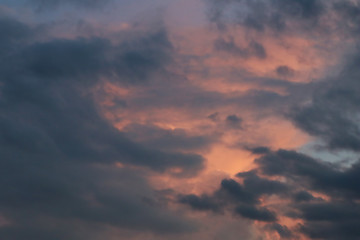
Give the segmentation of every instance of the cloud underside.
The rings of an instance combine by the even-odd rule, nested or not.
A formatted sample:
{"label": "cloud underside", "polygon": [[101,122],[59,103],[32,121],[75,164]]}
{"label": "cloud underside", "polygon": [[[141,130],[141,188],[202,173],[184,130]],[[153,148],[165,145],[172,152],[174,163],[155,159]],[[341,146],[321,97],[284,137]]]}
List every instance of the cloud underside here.
{"label": "cloud underside", "polygon": [[[282,239],[296,239],[302,235],[310,239],[357,239],[360,233],[359,197],[360,191],[358,186],[360,163],[357,157],[350,166],[344,166],[340,163],[331,163],[327,159],[315,158],[309,155],[292,150],[280,149],[274,151],[267,147],[244,147],[257,157],[254,161],[256,167],[250,171],[237,173],[236,178],[223,179],[214,193],[179,195],[178,201],[196,211],[206,211],[218,214],[228,214],[262,223],[263,231],[273,231]],[[321,149],[332,152],[341,151],[358,155],[360,143],[359,109],[358,108],[360,88],[359,51],[357,48],[352,54],[347,55],[341,71],[323,81],[316,83],[310,100],[300,104],[293,104],[284,115],[288,119],[297,127],[322,142]],[[337,15],[347,24],[340,34],[357,36],[358,32],[353,28],[359,25],[353,21],[359,17],[359,3],[328,1],[275,1],[211,1],[209,16],[211,22],[215,23],[222,35],[231,34],[231,28],[237,26],[263,34],[272,31],[280,35],[301,33],[306,36],[319,29],[324,35],[332,33],[337,27],[324,21],[331,14]],[[215,49],[228,52],[243,58],[248,56],[249,50],[240,50],[232,38],[215,40]],[[288,78],[294,76],[295,71],[284,64],[276,69],[277,76]],[[298,221],[298,225],[287,226],[284,218]],[[241,8],[247,9],[241,14]]]}
{"label": "cloud underside", "polygon": [[[2,48],[0,73],[1,83],[0,124],[1,180],[0,215],[10,223],[0,227],[0,235],[2,239],[88,239],[93,233],[77,232],[76,228],[88,228],[94,225],[98,228],[117,227],[164,233],[193,231],[194,227],[183,219],[160,207],[155,207],[145,203],[144,199],[157,199],[157,195],[145,180],[146,170],[165,174],[176,167],[176,177],[192,176],[203,168],[204,160],[200,155],[169,150],[165,151],[132,141],[110,123],[103,115],[93,93],[93,89],[101,83],[101,78],[109,77],[119,84],[145,84],[150,75],[160,71],[171,56],[172,47],[165,32],[146,32],[142,37],[115,45],[102,38],[53,39],[43,42],[36,42],[38,30],[9,17],[2,17],[0,23],[3,33],[1,37]],[[183,135],[181,141],[186,141],[187,136]],[[117,164],[124,166],[119,168]]]}
{"label": "cloud underside", "polygon": [[[211,221],[198,212],[206,213],[212,218],[234,219],[248,228],[244,238],[274,236],[280,239],[357,239],[360,234],[360,160],[360,113],[360,52],[358,48],[360,1],[283,0],[257,1],[234,0],[226,1],[206,1],[205,13],[211,26],[203,49],[194,48],[190,53],[181,50],[183,38],[176,35],[178,29],[170,24],[117,24],[101,32],[89,15],[100,9],[105,11],[112,3],[127,4],[122,1],[52,1],[30,0],[12,5],[0,4],[0,240],[37,239],[81,240],[112,239],[196,239],[208,228]],[[253,168],[224,178],[202,185],[201,177],[217,168],[213,161],[207,165],[206,156],[219,158],[212,150],[219,147],[244,152],[253,159]],[[275,119],[274,130],[284,121],[291,124],[292,130],[305,133],[321,151],[319,158],[300,149],[266,146],[262,142],[271,143],[274,131],[266,134],[258,123],[268,124],[270,118]],[[323,65],[314,60],[313,72],[300,66],[312,67],[311,57],[298,56],[296,63],[285,61],[270,65],[284,56],[274,54],[273,39],[286,50],[313,48],[315,52],[341,51],[338,61]],[[84,34],[77,27],[75,33],[64,31],[69,21],[80,25],[81,20],[65,19],[66,11],[73,8],[89,20],[92,29]],[[27,16],[15,17],[10,8],[24,8],[39,14],[38,21],[26,23]],[[220,224],[223,229],[212,238],[234,239],[236,231]],[[345,154],[344,161],[328,160],[326,154]],[[224,154],[217,161],[226,165],[230,155]],[[209,184],[213,190],[202,192]],[[53,12],[55,21],[47,20]],[[189,183],[201,185],[188,187]]]}

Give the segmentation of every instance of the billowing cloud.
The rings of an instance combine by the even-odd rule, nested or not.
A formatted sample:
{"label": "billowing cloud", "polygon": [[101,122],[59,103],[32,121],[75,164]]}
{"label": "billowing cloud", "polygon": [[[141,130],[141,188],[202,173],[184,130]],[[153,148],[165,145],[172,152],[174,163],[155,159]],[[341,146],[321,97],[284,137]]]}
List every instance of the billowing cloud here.
{"label": "billowing cloud", "polygon": [[358,68],[359,62],[358,50],[355,56],[350,56],[349,62],[340,75],[330,82],[316,91],[315,96],[310,104],[295,108],[291,115],[297,126],[312,135],[319,137],[328,143],[329,148],[334,149],[344,149],[348,150],[359,151],[360,141],[359,135],[360,131],[358,121],[358,116],[359,112],[357,108],[357,104],[359,100],[359,81],[360,73]]}
{"label": "billowing cloud", "polygon": [[[151,79],[150,75],[160,69],[165,62],[171,47],[164,32],[148,33],[143,37],[127,42],[114,45],[107,40],[98,38],[54,39],[32,42],[36,36],[29,26],[11,18],[2,19],[1,27],[7,31],[0,40],[7,48],[3,50],[0,73],[1,79],[0,149],[2,157],[1,164],[1,204],[0,213],[10,223],[0,228],[0,234],[3,239],[21,239],[25,237],[40,239],[58,238],[65,239],[87,239],[91,233],[72,233],[74,226],[91,229],[90,225],[99,224],[99,230],[110,226],[165,233],[193,231],[194,227],[178,216],[161,208],[147,204],[142,199],[157,199],[156,195],[146,181],[141,170],[131,170],[130,166],[147,168],[157,172],[165,172],[173,168],[180,169],[175,174],[179,176],[192,175],[202,169],[204,160],[200,155],[173,151],[163,151],[134,142],[113,126],[102,115],[91,91],[101,82],[101,78],[108,77],[121,84],[142,84]],[[127,167],[117,167],[118,163]],[[53,224],[59,224],[55,229]]]}
{"label": "billowing cloud", "polygon": [[[267,147],[255,147],[244,144],[244,148],[252,153],[256,157],[254,161],[255,166],[251,171],[239,172],[236,176],[240,180],[228,179],[223,179],[219,189],[210,194],[181,196],[179,202],[190,206],[199,211],[211,211],[218,214],[229,212],[257,222],[274,222],[262,229],[277,234],[271,235],[283,239],[296,239],[300,237],[307,239],[357,239],[360,220],[357,212],[360,189],[357,187],[359,163],[358,158],[352,160],[351,164],[345,165],[340,161],[335,161],[324,156],[319,158],[293,150],[281,149],[274,151]],[[283,114],[296,126],[320,141],[322,151],[326,150],[335,151],[352,152],[357,156],[359,144],[358,140],[359,132],[357,101],[359,76],[358,72],[358,50],[355,46],[354,54],[347,54],[340,71],[323,80],[313,83],[313,93],[310,100],[295,104]],[[307,6],[304,1],[298,10],[302,12],[301,17],[309,14],[313,17],[318,17],[323,11],[319,4],[315,9],[315,1]],[[276,68],[276,73],[282,77],[290,77],[295,73],[290,67],[283,65]],[[222,196],[220,192],[228,193]],[[222,211],[217,211],[221,207]]]}
{"label": "billowing cloud", "polygon": [[224,1],[204,0],[147,1],[109,0],[43,1],[37,0],[5,1],[0,4],[0,197],[0,239],[10,240],[25,239],[119,239],[178,240],[209,239],[235,240],[326,239],[358,239],[360,226],[359,153],[360,149],[359,100],[359,1],[321,0],[228,0]]}

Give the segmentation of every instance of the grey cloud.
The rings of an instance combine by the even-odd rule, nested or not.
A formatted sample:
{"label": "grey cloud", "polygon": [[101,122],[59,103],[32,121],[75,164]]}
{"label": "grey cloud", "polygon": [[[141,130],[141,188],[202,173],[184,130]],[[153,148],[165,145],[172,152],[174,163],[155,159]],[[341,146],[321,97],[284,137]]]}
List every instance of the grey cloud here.
{"label": "grey cloud", "polygon": [[219,113],[217,112],[214,113],[209,115],[207,118],[215,122],[219,120]]}
{"label": "grey cloud", "polygon": [[270,152],[270,149],[267,147],[259,146],[261,147],[245,147],[245,149],[250,151],[251,153],[256,154],[265,154]]}
{"label": "grey cloud", "polygon": [[300,229],[309,237],[313,239],[324,239],[335,240],[340,239],[353,240],[357,240],[360,233],[359,228],[359,222],[341,222],[334,224],[333,223],[324,221],[325,222],[312,222],[304,224]]}
{"label": "grey cloud", "polygon": [[[0,35],[0,42],[9,46],[0,57],[0,150],[1,154],[0,169],[0,214],[12,223],[0,228],[1,239],[10,240],[27,238],[36,239],[94,239],[97,232],[105,231],[110,226],[114,228],[139,230],[165,234],[194,231],[195,227],[181,216],[177,216],[163,206],[143,204],[143,197],[157,200],[157,195],[146,182],[147,171],[166,172],[174,167],[182,170],[174,175],[181,177],[192,176],[203,168],[204,159],[199,155],[157,150],[131,140],[118,130],[101,115],[92,90],[100,81],[100,76],[113,76],[114,84],[132,84],[147,83],[153,72],[162,68],[165,55],[170,58],[171,47],[165,33],[150,33],[131,42],[114,45],[105,39],[92,38],[36,40],[36,34],[26,24],[13,20],[0,21],[0,29],[4,29],[10,34]],[[79,229],[88,229],[83,232],[74,231],[74,225]],[[123,168],[117,168],[115,163],[123,163]],[[139,167],[135,171],[129,165]]]}
{"label": "grey cloud", "polygon": [[305,202],[315,200],[315,197],[308,192],[306,191],[301,191],[297,193],[294,196],[294,200],[297,202]]}
{"label": "grey cloud", "polygon": [[222,51],[232,55],[237,56],[244,58],[255,57],[260,59],[264,59],[268,56],[267,55],[266,51],[263,45],[255,41],[251,41],[248,45],[247,47],[241,47],[237,45],[231,37],[229,40],[227,40],[220,38],[216,40],[215,39],[214,46],[215,50]]}
{"label": "grey cloud", "polygon": [[[287,112],[290,107],[297,103],[302,102],[311,95],[315,87],[313,83],[304,84],[300,83],[292,83],[284,80],[256,77],[250,74],[246,74],[236,71],[230,77],[229,83],[241,84],[242,82],[258,86],[266,86],[268,90],[257,90],[251,89],[238,94],[236,96],[213,91],[207,91],[196,86],[192,82],[187,80],[185,77],[181,78],[171,75],[173,81],[168,81],[165,79],[161,79],[161,84],[155,81],[148,84],[152,87],[150,91],[145,91],[129,100],[134,108],[147,111],[150,109],[164,109],[176,107],[176,109],[192,114],[193,117],[203,118],[218,109],[219,113],[212,116],[214,120],[219,122],[225,118],[225,124],[228,115],[223,116],[220,109],[224,106],[230,106],[236,109],[247,109],[258,110],[265,114],[272,114],[277,113],[283,115]],[[278,94],[278,88],[284,89],[285,94]],[[236,117],[241,118],[241,116]]]}
{"label": "grey cloud", "polygon": [[[255,160],[258,167],[249,172],[241,172],[236,175],[242,179],[242,183],[229,179],[222,180],[221,187],[210,196],[192,196],[196,201],[181,202],[189,205],[198,210],[218,212],[205,203],[210,200],[217,207],[229,211],[248,219],[274,223],[266,227],[268,231],[275,231],[283,238],[295,238],[300,234],[304,234],[312,239],[357,239],[360,220],[358,199],[360,191],[358,186],[359,166],[358,162],[347,168],[341,168],[337,165],[324,162],[294,151],[284,150],[272,151],[268,150]],[[285,205],[279,204],[272,210],[260,204],[260,199],[273,195],[290,202]],[[280,225],[277,221],[280,215],[302,220],[303,225],[290,229],[285,226]],[[312,195],[313,191],[327,196],[327,200]],[[204,207],[200,208],[193,203],[200,203],[204,201]],[[281,178],[282,181],[271,180],[267,177]]]}
{"label": "grey cloud", "polygon": [[245,206],[244,205],[237,207],[235,210],[236,213],[239,214],[244,217],[249,219],[267,222],[273,222],[277,220],[277,217],[275,213],[265,208],[259,207],[261,208],[256,208],[252,206]]}
{"label": "grey cloud", "polygon": [[[296,193],[293,197],[294,202],[292,207],[297,213],[292,217],[303,219],[304,223],[300,230],[311,238],[318,239],[357,239],[357,228],[360,222],[359,211],[359,206],[356,202],[359,197],[360,190],[357,185],[358,180],[359,162],[346,169],[342,169],[335,165],[331,165],[298,153],[284,150],[280,150],[273,154],[269,154],[256,160],[256,162],[261,170],[266,174],[286,177],[293,185],[294,188],[306,189],[310,191],[316,191],[325,194],[331,198],[327,201],[314,197],[306,191],[302,190]],[[330,232],[325,229],[331,229]]]}
{"label": "grey cloud", "polygon": [[180,203],[188,205],[193,208],[193,209],[202,211],[206,210],[210,210],[216,212],[217,212],[221,209],[222,205],[221,203],[217,202],[216,198],[209,196],[205,195],[199,196],[192,194],[188,195],[180,195],[178,198],[179,203]]}
{"label": "grey cloud", "polygon": [[265,179],[266,178],[261,178],[255,173],[257,172],[249,171],[251,172],[246,172],[238,173],[236,176],[240,178],[243,178],[243,183],[245,187],[246,191],[251,192],[259,196],[265,194],[276,194],[287,193],[289,190],[288,186],[284,183],[278,181]]}
{"label": "grey cloud", "polygon": [[262,172],[268,175],[272,176],[276,175],[285,176],[290,179],[296,180],[299,176],[301,178],[304,185],[318,191],[323,191],[334,196],[341,196],[343,195],[355,197],[359,197],[360,190],[358,186],[352,183],[357,182],[359,168],[359,164],[357,163],[353,165],[345,171],[338,169],[338,166],[316,160],[308,156],[292,151],[280,150],[276,152],[266,155],[255,160]]}
{"label": "grey cloud", "polygon": [[316,18],[321,14],[322,14],[325,9],[324,3],[320,0],[292,0],[288,1],[284,0],[274,0],[273,2],[275,3],[278,8],[280,12],[284,13],[290,16],[298,16],[301,18]]}
{"label": "grey cloud", "polygon": [[236,115],[228,115],[226,119],[226,123],[230,126],[234,128],[242,128],[242,125],[243,119],[239,117]]}
{"label": "grey cloud", "polygon": [[359,212],[359,208],[358,204],[353,203],[349,202],[338,202],[334,201],[330,203],[310,204],[300,205],[299,208],[303,216],[306,221],[300,230],[306,234],[310,237],[314,239],[343,239],[354,240],[358,238],[360,222]]}
{"label": "grey cloud", "polygon": [[336,1],[308,0],[296,0],[246,1],[209,1],[209,8],[208,15],[210,22],[215,23],[219,30],[225,33],[229,26],[240,25],[245,27],[250,30],[254,30],[258,32],[265,32],[265,30],[270,30],[280,34],[286,31],[294,32],[299,31],[313,32],[315,28],[321,31],[327,30],[329,26],[323,20],[326,16],[334,13],[329,5],[330,5]]}
{"label": "grey cloud", "polygon": [[283,225],[276,223],[272,224],[267,226],[267,227],[272,230],[276,231],[280,236],[281,238],[286,239],[294,239],[295,236],[294,235],[289,228]]}
{"label": "grey cloud", "polygon": [[4,57],[8,56],[9,52],[15,51],[16,49],[16,45],[14,44],[19,44],[25,42],[34,34],[34,30],[30,27],[15,19],[8,17],[4,14],[4,16],[0,16],[0,30],[3,34],[1,35],[3,35],[0,39],[0,43],[2,47],[0,51],[1,55]]}
{"label": "grey cloud", "polygon": [[[1,140],[6,145],[22,148],[26,141],[22,141],[18,138],[28,133],[33,134],[38,142],[36,151],[42,152],[41,143],[50,144],[51,151],[61,152],[71,159],[91,161],[111,162],[118,161],[138,165],[142,165],[162,171],[173,166],[181,167],[183,163],[187,170],[200,169],[203,161],[202,156],[169,153],[153,150],[132,142],[100,116],[89,90],[99,82],[99,76],[116,70],[121,76],[125,76],[129,79],[120,78],[119,82],[124,81],[147,81],[146,74],[151,74],[150,71],[156,71],[156,67],[150,62],[151,56],[144,62],[136,58],[130,61],[133,67],[127,72],[112,66],[121,66],[129,59],[119,62],[116,57],[114,61],[107,61],[107,52],[117,50],[121,57],[127,54],[127,49],[122,46],[118,49],[105,40],[99,39],[77,39],[75,40],[53,40],[43,43],[30,44],[9,57],[1,59],[2,93],[2,101],[0,105],[3,111],[1,118],[3,136]],[[155,38],[151,36],[139,41],[139,45],[146,42],[150,50],[158,46],[160,55],[162,43],[168,48],[167,42],[156,33]],[[161,60],[154,56],[155,65],[160,65]],[[141,79],[136,79],[140,76],[133,76],[132,72],[141,73]],[[141,54],[147,55],[147,47]],[[18,127],[26,130],[21,132],[17,131]],[[35,146],[33,142],[29,141],[30,146]],[[190,168],[191,162],[195,164]],[[137,70],[136,65],[141,66]]]}
{"label": "grey cloud", "polygon": [[354,34],[359,34],[360,8],[358,4],[358,1],[337,1],[332,6],[335,12],[337,12],[342,18],[347,20],[343,22],[341,26],[343,30],[351,35]]}
{"label": "grey cloud", "polygon": [[276,73],[280,76],[285,77],[290,77],[294,75],[294,70],[287,66],[283,65],[282,66],[278,66],[276,69]]}
{"label": "grey cloud", "polygon": [[192,208],[199,211],[211,211],[219,214],[228,211],[241,216],[244,218],[267,222],[272,222],[277,220],[276,214],[265,207],[260,207],[260,197],[263,196],[277,194],[282,194],[286,195],[289,190],[288,186],[286,184],[276,181],[269,180],[264,178],[260,178],[255,172],[247,172],[243,173],[240,173],[236,176],[243,179],[243,185],[232,179],[223,179],[219,188],[211,195],[204,195],[198,196],[193,194],[189,195],[180,195],[177,202],[188,205]]}
{"label": "grey cloud", "polygon": [[334,79],[327,82],[322,83],[314,93],[311,104],[295,107],[289,115],[297,126],[312,135],[320,138],[324,140],[329,148],[336,150],[340,149],[356,151],[360,151],[360,129],[358,125],[358,113],[359,91],[360,87],[359,82],[360,72],[358,66],[360,59],[357,51],[355,56],[349,57],[345,66],[341,74]]}
{"label": "grey cloud", "polygon": [[166,74],[165,66],[166,66],[172,62],[172,53],[173,47],[165,30],[163,29],[138,39],[128,41],[120,45],[118,54],[116,54],[112,64],[113,71],[121,81],[125,81],[131,84],[143,83],[152,78],[152,73],[161,73]]}
{"label": "grey cloud", "polygon": [[227,196],[232,200],[239,202],[251,204],[257,204],[259,200],[257,199],[255,194],[251,192],[249,192],[240,184],[234,180],[232,179],[223,179],[221,182],[221,187],[219,193],[219,194]]}

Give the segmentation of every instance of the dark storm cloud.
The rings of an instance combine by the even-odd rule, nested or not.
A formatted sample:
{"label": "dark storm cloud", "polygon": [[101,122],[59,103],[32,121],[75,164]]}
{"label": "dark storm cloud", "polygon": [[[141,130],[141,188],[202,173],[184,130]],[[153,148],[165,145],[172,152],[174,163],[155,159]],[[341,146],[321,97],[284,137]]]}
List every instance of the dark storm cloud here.
{"label": "dark storm cloud", "polygon": [[296,202],[307,202],[313,200],[315,200],[315,197],[308,192],[306,191],[301,191],[297,193],[294,196],[295,203]]}
{"label": "dark storm cloud", "polygon": [[265,194],[278,194],[285,193],[289,190],[287,185],[278,181],[270,180],[263,178],[259,177],[256,173],[257,172],[249,171],[251,172],[246,172],[238,173],[236,176],[243,179],[243,183],[245,187],[246,191],[251,192],[256,195],[259,196]]}
{"label": "dark storm cloud", "polygon": [[340,202],[335,201],[328,203],[306,204],[298,206],[303,218],[305,221],[303,225],[300,230],[310,237],[316,239],[346,239],[353,240],[358,239],[360,223],[359,206],[358,204],[346,201],[347,202]]}
{"label": "dark storm cloud", "polygon": [[322,1],[320,0],[274,0],[273,3],[275,3],[276,7],[277,7],[279,12],[284,13],[290,16],[295,16],[306,19],[312,18],[316,18],[321,14],[323,13],[325,6],[324,6]]}
{"label": "dark storm cloud", "polygon": [[[267,226],[267,230],[276,232],[283,238],[291,238],[303,233],[312,239],[357,239],[360,222],[360,207],[358,203],[360,190],[358,186],[359,178],[359,162],[345,169],[333,164],[329,164],[294,151],[279,150],[275,152],[268,152],[254,161],[259,166],[252,171],[240,173],[236,176],[242,178],[242,184],[232,179],[223,179],[220,188],[211,195],[196,196],[196,195],[183,196],[180,202],[190,206],[194,209],[222,213],[218,208],[229,211],[248,219],[275,223]],[[286,206],[279,205],[284,211],[277,209],[271,210],[261,204],[261,197],[271,195],[276,196],[289,202]],[[302,220],[303,224],[296,228],[290,229],[277,223],[278,216],[283,214],[288,217]],[[316,192],[327,196],[328,200],[313,196],[310,192]],[[269,179],[265,176],[278,177],[283,178],[281,182]]]}
{"label": "dark storm cloud", "polygon": [[297,179],[302,179],[302,183],[306,187],[319,191],[322,191],[335,197],[346,196],[354,198],[358,198],[360,193],[360,188],[355,182],[359,181],[359,176],[360,168],[359,163],[355,163],[351,167],[344,170],[335,165],[327,163],[293,151],[280,150],[273,153],[268,154],[255,160],[255,162],[259,165],[259,169],[264,173],[271,176],[277,175],[284,176],[290,179],[296,180]]}
{"label": "dark storm cloud", "polygon": [[119,53],[115,55],[112,67],[114,72],[121,81],[125,81],[131,84],[143,83],[151,79],[154,73],[165,73],[166,71],[164,67],[172,62],[172,53],[173,47],[169,39],[166,31],[162,29],[146,36],[136,39],[132,39],[124,43],[119,46]]}
{"label": "dark storm cloud", "polygon": [[257,200],[261,197],[259,196],[265,195],[280,194],[288,192],[289,190],[287,185],[281,182],[264,178],[258,176],[256,172],[251,171],[249,172],[245,172],[239,173],[235,176],[242,179],[245,192],[256,197]]}
{"label": "dark storm cloud", "polygon": [[[48,144],[53,142],[53,149],[64,153],[72,159],[91,161],[111,162],[118,161],[131,164],[147,166],[155,170],[163,171],[170,167],[184,167],[189,170],[200,167],[203,161],[200,156],[169,153],[153,150],[132,142],[126,138],[102,118],[97,111],[96,106],[89,93],[84,92],[96,83],[99,75],[103,73],[110,74],[113,70],[119,73],[120,81],[147,81],[144,75],[140,80],[135,72],[146,74],[150,69],[145,62],[139,61],[140,68],[125,72],[113,67],[113,62],[107,62],[105,52],[115,50],[104,40],[94,39],[88,40],[78,39],[76,40],[53,40],[49,42],[31,45],[8,59],[3,59],[3,64],[1,68],[3,74],[2,101],[1,105],[4,110],[2,116],[3,136],[8,136],[3,140],[6,145],[9,139],[19,139],[15,134],[15,129],[21,128],[26,129],[32,129],[33,133],[39,135],[38,140]],[[122,56],[128,54],[120,52],[120,60],[124,60]],[[29,131],[24,131],[17,134],[25,134]],[[137,62],[131,60],[134,67]],[[120,63],[115,58],[116,66]],[[22,115],[30,116],[22,119]],[[12,118],[20,120],[12,122]],[[40,140],[40,136],[48,137]],[[5,114],[5,110],[11,113]],[[126,75],[126,79],[121,77]]]}
{"label": "dark storm cloud", "polygon": [[178,201],[183,204],[189,205],[193,209],[202,211],[206,210],[210,210],[216,212],[218,212],[222,206],[221,202],[216,201],[218,200],[212,196],[209,196],[205,195],[199,196],[192,194],[188,195],[181,195],[178,197]]}
{"label": "dark storm cloud", "polygon": [[261,207],[255,208],[254,206],[250,206],[242,205],[243,206],[239,206],[235,209],[235,213],[240,214],[242,217],[247,218],[252,220],[256,220],[266,222],[273,222],[277,220],[277,217],[275,213],[265,208]]}
{"label": "dark storm cloud", "polygon": [[331,203],[322,203],[302,204],[297,207],[300,209],[304,219],[308,221],[322,221],[341,222],[347,220],[355,220],[353,219],[359,220],[360,216],[359,205],[354,203],[354,204],[343,202],[337,202],[335,201]]}
{"label": "dark storm cloud", "polygon": [[308,236],[313,239],[324,239],[335,240],[340,239],[353,240],[357,240],[360,233],[359,228],[359,224],[357,223],[350,225],[346,223],[341,222],[337,224],[333,224],[326,222],[315,222],[317,223],[305,224],[305,225],[301,227],[301,230]]}
{"label": "dark storm cloud", "polygon": [[319,192],[331,198],[326,201],[320,198],[316,198],[307,191],[302,190],[294,194],[292,198],[293,202],[292,208],[298,213],[292,217],[302,219],[304,223],[300,230],[311,238],[318,239],[357,239],[360,223],[359,206],[358,202],[360,190],[357,184],[359,173],[359,164],[358,162],[347,168],[343,169],[336,165],[331,165],[302,154],[291,151],[280,150],[257,159],[256,162],[263,173],[273,176],[279,176],[286,177],[294,189],[299,188]]}
{"label": "dark storm cloud", "polygon": [[267,147],[259,146],[261,147],[246,147],[244,148],[254,154],[265,154],[270,152],[270,149]]}
{"label": "dark storm cloud", "polygon": [[[174,175],[182,177],[192,175],[202,169],[204,160],[200,155],[157,150],[130,140],[101,115],[92,90],[100,81],[101,76],[110,77],[115,84],[145,84],[152,79],[151,75],[161,70],[163,65],[171,58],[171,47],[165,32],[146,33],[144,36],[116,45],[105,39],[95,38],[61,39],[48,39],[36,42],[36,33],[25,24],[12,19],[0,20],[0,28],[7,33],[0,36],[0,41],[5,47],[0,57],[0,189],[0,215],[12,224],[0,227],[0,238],[6,240],[25,239],[97,239],[95,235],[110,226],[117,228],[134,229],[162,233],[187,232],[193,230],[195,226],[160,206],[144,204],[143,198],[157,199],[157,195],[145,181],[146,170],[133,170],[127,166],[136,166],[159,172],[165,172],[175,167],[181,170]],[[115,163],[123,163],[123,168],[116,168]],[[82,232],[74,229],[88,229]]]}
{"label": "dark storm cloud", "polygon": [[248,10],[246,14],[240,11],[235,14],[235,24],[240,24],[244,26],[249,29],[252,29],[259,32],[263,32],[266,28],[270,28],[279,31],[283,31],[287,26],[286,18],[283,16],[282,12],[277,10],[275,6],[276,6],[274,2],[264,1],[248,1],[243,3]]}
{"label": "dark storm cloud", "polygon": [[360,100],[360,70],[358,66],[360,63],[359,50],[357,50],[355,55],[348,58],[346,66],[339,76],[329,82],[322,83],[314,94],[311,104],[297,107],[290,114],[290,116],[298,127],[310,134],[324,140],[330,149],[340,149],[356,151],[360,151],[360,129],[358,123],[358,115],[359,113],[358,104]]}
{"label": "dark storm cloud", "polygon": [[9,52],[16,50],[16,47],[14,43],[19,44],[29,39],[34,34],[34,30],[32,29],[28,26],[16,20],[6,16],[0,16],[0,31],[2,32],[2,36],[0,39],[0,45],[2,46],[0,50],[1,55],[6,56],[5,54],[9,54]]}
{"label": "dark storm cloud", "polygon": [[[119,170],[106,167],[102,168],[92,166],[69,164],[65,167],[63,163],[54,164],[42,164],[44,167],[34,166],[18,167],[15,176],[6,175],[1,180],[2,184],[1,201],[1,213],[13,224],[0,228],[1,239],[22,239],[21,235],[37,239],[46,239],[49,235],[57,239],[88,239],[86,235],[73,233],[73,223],[79,228],[87,228],[92,225],[97,226],[94,230],[87,229],[95,234],[107,225],[116,227],[165,233],[191,231],[192,227],[181,219],[167,212],[160,207],[148,206],[141,201],[141,196],[156,198],[155,194],[151,192],[150,188],[138,173],[125,169]],[[55,228],[54,224],[60,224]]]}
{"label": "dark storm cloud", "polygon": [[238,177],[243,179],[243,184],[240,183],[232,179],[223,179],[218,190],[217,190],[211,195],[205,195],[198,196],[193,194],[189,195],[183,195],[179,196],[178,201],[183,204],[189,205],[193,209],[201,211],[212,211],[216,213],[222,213],[225,211],[229,211],[248,219],[269,222],[277,221],[276,213],[264,207],[260,207],[260,197],[263,196],[277,194],[284,194],[286,195],[289,190],[288,186],[280,182],[259,177],[255,172],[244,172],[237,175]]}
{"label": "dark storm cloud", "polygon": [[218,194],[227,196],[230,200],[234,200],[237,202],[241,202],[250,204],[254,204],[258,203],[258,198],[257,200],[256,195],[251,192],[249,192],[239,183],[232,179],[223,179],[221,182],[221,187]]}

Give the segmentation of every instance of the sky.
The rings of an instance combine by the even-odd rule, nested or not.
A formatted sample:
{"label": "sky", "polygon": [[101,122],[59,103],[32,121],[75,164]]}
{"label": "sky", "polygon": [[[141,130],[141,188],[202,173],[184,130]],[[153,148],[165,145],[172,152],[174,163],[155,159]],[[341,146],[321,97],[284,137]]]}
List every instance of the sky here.
{"label": "sky", "polygon": [[360,0],[27,0],[0,0],[0,239],[5,240],[200,240],[310,240],[314,239],[355,240],[360,236],[360,71]]}

